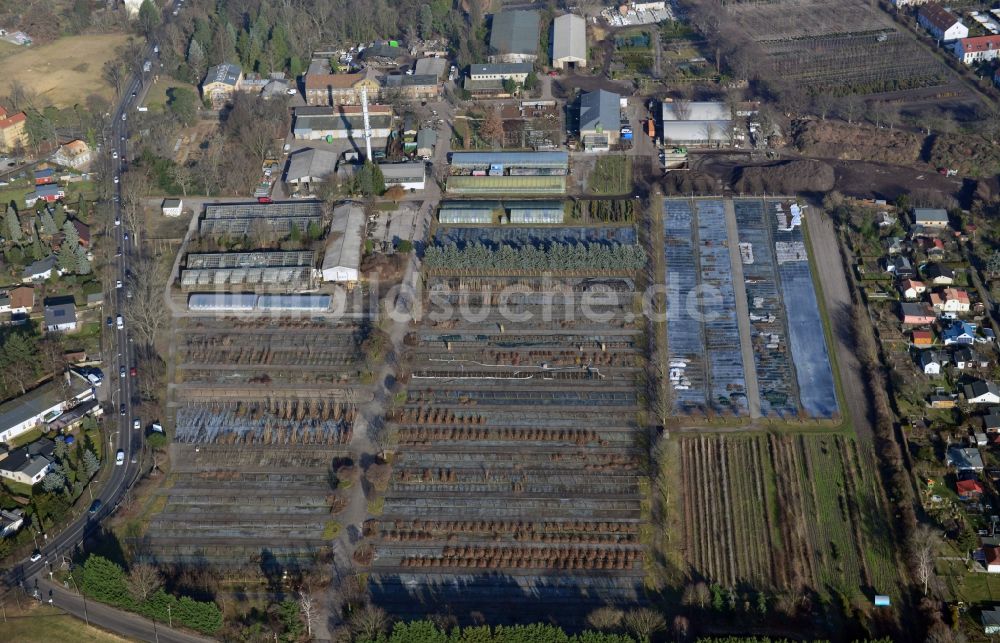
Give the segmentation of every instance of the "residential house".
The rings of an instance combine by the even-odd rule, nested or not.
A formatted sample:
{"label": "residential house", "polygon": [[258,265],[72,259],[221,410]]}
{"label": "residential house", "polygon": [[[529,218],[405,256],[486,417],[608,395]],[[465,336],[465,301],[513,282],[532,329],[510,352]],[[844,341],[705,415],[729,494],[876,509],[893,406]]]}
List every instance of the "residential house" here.
{"label": "residential house", "polygon": [[179,217],[183,210],[183,203],[182,199],[176,198],[164,198],[161,204],[161,212],[164,216],[173,217]]}
{"label": "residential house", "polygon": [[[70,371],[66,371],[62,381],[53,379],[19,397],[0,405],[0,443],[7,443],[55,416],[74,407],[80,403],[95,398],[91,384],[83,375]],[[68,392],[64,389],[68,384]]]}
{"label": "residential house", "polygon": [[940,390],[934,393],[933,393],[928,396],[928,407],[936,409],[949,409],[957,407],[956,397]]}
{"label": "residential house", "polygon": [[240,66],[232,63],[225,62],[208,69],[206,76],[201,86],[202,97],[210,102],[213,109],[219,110],[232,101],[235,93],[238,89],[243,78],[243,73]]}
{"label": "residential house", "polygon": [[0,313],[10,313],[10,304],[11,300],[9,295],[5,293],[0,293]]}
{"label": "residential house", "polygon": [[27,147],[29,140],[26,127],[27,121],[26,116],[24,112],[17,112],[13,114],[9,114],[5,108],[0,107],[0,153],[10,154]]}
{"label": "residential house", "polygon": [[902,297],[908,300],[918,300],[926,291],[926,285],[921,281],[910,279],[906,279],[901,282],[899,287]]}
{"label": "residential house", "polygon": [[934,341],[933,338],[933,332],[929,330],[913,330],[911,334],[911,343],[916,349],[925,348],[933,346]]}
{"label": "residential house", "polygon": [[76,231],[80,246],[85,249],[90,248],[91,242],[91,235],[89,226],[78,219],[70,219],[71,223]]}
{"label": "residential house", "polygon": [[557,69],[573,68],[586,66],[587,53],[586,22],[583,17],[572,14],[565,14],[555,18],[553,25],[552,52],[552,66]]}
{"label": "residential house", "polygon": [[527,10],[502,11],[493,15],[489,43],[491,52],[490,61],[497,63],[533,63],[537,58],[540,32],[539,25],[540,20],[538,12]]}
{"label": "residential house", "polygon": [[307,148],[295,152],[289,156],[289,161],[285,176],[285,182],[290,185],[295,186],[298,192],[307,194],[311,192],[313,186],[325,182],[336,171],[339,155],[332,151]]}
{"label": "residential house", "polygon": [[926,228],[943,228],[949,226],[949,218],[946,210],[939,208],[914,208],[914,219],[915,225]]}
{"label": "residential house", "polygon": [[0,477],[31,486],[41,481],[48,472],[53,460],[54,442],[46,437],[25,446],[5,452],[0,453]]}
{"label": "residential house", "polygon": [[[337,139],[355,139],[363,145],[364,121],[361,107],[354,105],[342,105],[337,107],[302,107],[294,110],[294,122],[292,131],[295,138],[304,140]],[[383,105],[369,105],[369,124],[372,138],[383,139],[390,137],[392,123],[392,107]]]}
{"label": "residential house", "polygon": [[34,288],[26,286],[20,286],[9,291],[10,305],[10,313],[17,315],[27,315],[34,305]]}
{"label": "residential house", "polygon": [[57,303],[47,302],[43,306],[44,314],[44,327],[47,332],[70,332],[74,331],[78,328],[75,304],[71,301],[61,301]]}
{"label": "residential house", "polygon": [[984,467],[982,456],[977,448],[966,448],[958,446],[950,446],[947,451],[946,462],[947,466],[956,468],[959,472],[968,471],[981,472]]}
{"label": "residential house", "polygon": [[424,100],[435,100],[440,97],[441,86],[436,76],[432,75],[417,75],[393,74],[385,77],[383,81],[383,91],[386,96],[397,92],[400,98],[413,101]]}
{"label": "residential house", "polygon": [[967,345],[963,344],[952,352],[952,361],[957,369],[962,370],[989,368],[989,360],[971,347]]}
{"label": "residential house", "polygon": [[325,106],[360,105],[363,90],[367,92],[367,98],[369,102],[378,100],[381,93],[381,86],[374,69],[368,68],[360,72],[336,74],[330,73],[306,73],[304,80],[304,86],[306,103],[311,106]]}
{"label": "residential house", "polygon": [[965,313],[970,311],[970,303],[968,294],[965,290],[956,288],[945,288],[942,293],[930,293],[930,300],[931,306],[936,312],[957,313]]}
{"label": "residential house", "polygon": [[53,162],[63,166],[79,170],[85,169],[91,163],[94,158],[94,153],[86,142],[79,139],[75,139],[60,146],[56,153],[52,157]]}
{"label": "residential house", "polygon": [[1000,573],[1000,547],[993,545],[985,545],[982,547],[983,561],[983,565],[988,573]]}
{"label": "residential house", "polygon": [[65,191],[61,186],[55,183],[37,185],[35,191],[26,194],[25,199],[25,204],[29,207],[33,206],[40,200],[47,203],[53,203],[65,197]]}
{"label": "residential house", "polygon": [[977,380],[964,386],[964,393],[968,404],[1000,404],[1000,388],[993,381]]}
{"label": "residential house", "polygon": [[975,342],[976,325],[971,323],[959,320],[955,320],[941,332],[941,337],[945,346],[957,344],[971,345]]}
{"label": "residential house", "polygon": [[411,163],[383,163],[378,165],[382,172],[386,187],[400,186],[407,190],[423,190],[425,186],[426,169],[424,162],[413,162]]}
{"label": "residential house", "polygon": [[915,276],[916,274],[911,262],[906,256],[900,255],[896,255],[887,260],[886,267],[886,272],[891,273],[897,280],[909,279]]}
{"label": "residential house", "polygon": [[21,509],[5,510],[0,508],[0,538],[4,538],[14,534],[20,529],[23,524],[23,513]]}
{"label": "residential house", "polygon": [[396,41],[391,40],[386,42],[380,42],[364,49],[360,56],[364,62],[366,67],[387,69],[392,68],[397,68],[408,56],[408,51],[404,47],[400,47]]}
{"label": "residential house", "polygon": [[55,270],[58,274],[57,265],[58,261],[55,255],[51,255],[41,260],[36,261],[26,266],[22,273],[22,283],[43,281],[51,277]]}
{"label": "residential house", "polygon": [[36,186],[50,184],[56,181],[55,169],[48,167],[41,169],[33,170],[34,183]]}
{"label": "residential house", "polygon": [[437,143],[437,135],[436,131],[430,128],[423,128],[417,133],[416,148],[416,155],[421,158],[425,159],[429,159],[433,154],[434,149]]}
{"label": "residential house", "polygon": [[962,38],[954,41],[953,50],[957,58],[967,65],[970,65],[976,62],[987,61],[996,59],[1000,50],[1000,35],[989,35],[987,36],[972,37]]}
{"label": "residential house", "polygon": [[937,286],[944,285],[953,285],[955,278],[955,274],[954,270],[940,263],[931,263],[922,267],[923,274],[925,281]]}
{"label": "residential house", "polygon": [[928,31],[938,42],[950,42],[958,39],[967,38],[969,34],[968,28],[952,13],[939,4],[928,4],[921,8],[917,15],[918,23]]}
{"label": "residential house", "polygon": [[992,407],[988,410],[987,414],[982,417],[983,429],[987,434],[995,434],[1000,433],[1000,407]]}
{"label": "residential house", "polygon": [[580,99],[579,134],[585,151],[592,152],[609,151],[610,147],[618,143],[620,135],[621,118],[620,95],[603,90],[582,93]]}
{"label": "residential house", "polygon": [[923,372],[927,375],[939,375],[943,366],[947,365],[947,355],[931,350],[926,350],[919,353],[918,361]]}
{"label": "residential house", "polygon": [[902,237],[896,236],[886,238],[885,242],[888,254],[893,255],[902,253],[905,248],[905,241]]}
{"label": "residential house", "polygon": [[989,635],[993,635],[1000,634],[1000,607],[995,606],[990,608],[983,608],[980,617],[984,634]]}
{"label": "residential house", "polygon": [[924,245],[924,249],[928,256],[933,259],[938,260],[942,259],[945,254],[945,250],[944,241],[938,237],[934,237],[929,239],[925,238],[926,242]]}
{"label": "residential house", "polygon": [[975,500],[982,496],[983,492],[983,487],[979,481],[972,479],[968,479],[964,480],[960,480],[956,482],[956,492],[959,497],[964,500]]}
{"label": "residential house", "polygon": [[900,304],[902,323],[905,325],[924,325],[933,323],[937,317],[928,305],[921,303],[911,303],[905,302]]}

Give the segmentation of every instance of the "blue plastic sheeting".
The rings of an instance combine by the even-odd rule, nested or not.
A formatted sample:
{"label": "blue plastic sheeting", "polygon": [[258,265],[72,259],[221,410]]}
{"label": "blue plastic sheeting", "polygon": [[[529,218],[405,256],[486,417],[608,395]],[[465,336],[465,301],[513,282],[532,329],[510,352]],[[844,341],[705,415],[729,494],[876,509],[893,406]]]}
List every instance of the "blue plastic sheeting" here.
{"label": "blue plastic sheeting", "polygon": [[439,228],[435,238],[435,244],[445,246],[453,243],[461,247],[473,242],[479,242],[494,248],[504,244],[517,247],[529,245],[542,246],[557,242],[565,244],[580,243],[604,243],[610,245],[634,245],[637,241],[636,229],[629,227],[565,227],[545,228],[505,226],[501,228],[458,227]]}
{"label": "blue plastic sheeting", "polygon": [[[802,261],[788,261],[778,265],[779,278],[787,312],[790,341],[802,408],[812,417],[830,417],[838,412],[837,396],[822,322],[808,260],[806,256]],[[771,220],[771,230],[775,242],[804,242],[801,226],[788,231],[780,230],[777,219],[773,214],[774,202],[767,202],[764,215]]]}
{"label": "blue plastic sheeting", "polygon": [[[763,202],[759,200],[734,200],[734,207],[741,245],[748,243],[753,262],[743,264],[745,287],[751,319],[751,334],[762,415],[794,416],[799,409],[797,392],[795,388],[795,372],[788,346],[788,333],[784,305],[778,288],[776,263],[768,224],[765,220]],[[770,349],[768,344],[778,344]]]}

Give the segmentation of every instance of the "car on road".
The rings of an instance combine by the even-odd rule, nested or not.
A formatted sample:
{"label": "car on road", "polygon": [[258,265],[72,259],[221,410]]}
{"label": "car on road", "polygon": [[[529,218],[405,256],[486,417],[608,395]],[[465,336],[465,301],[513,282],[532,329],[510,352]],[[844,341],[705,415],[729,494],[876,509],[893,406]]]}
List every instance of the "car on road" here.
{"label": "car on road", "polygon": [[126,241],[126,243],[129,239],[129,234],[128,232],[124,232],[123,237],[124,241]]}
{"label": "car on road", "polygon": [[111,317],[107,317],[106,322],[106,323],[108,327],[112,327],[114,322],[113,323],[113,319]]}
{"label": "car on road", "polygon": [[118,159],[118,155],[119,156],[117,151],[114,151],[112,155],[113,160],[114,159]]}
{"label": "car on road", "polygon": [[124,464],[125,460],[125,453],[123,449],[119,449],[116,454],[116,466],[120,466]]}
{"label": "car on road", "polygon": [[133,91],[130,96],[134,98],[137,97],[137,92]]}
{"label": "car on road", "polygon": [[116,254],[115,255],[116,257],[120,257],[122,254],[122,250],[121,246],[118,246],[116,250]]}
{"label": "car on road", "polygon": [[126,413],[126,406],[123,402],[120,406],[120,415],[124,416]]}
{"label": "car on road", "polygon": [[134,430],[138,430],[141,428],[141,424],[140,419],[137,418],[133,419],[133,428]]}
{"label": "car on road", "polygon": [[114,224],[115,226],[119,226],[121,224],[121,220],[119,216],[116,215],[115,219],[114,220]]}
{"label": "car on road", "polygon": [[137,374],[137,368],[134,366],[130,368],[129,373],[131,377],[135,377]]}
{"label": "car on road", "polygon": [[293,96],[297,94],[297,90],[293,88],[290,88],[286,90],[286,94],[290,96]]}
{"label": "car on road", "polygon": [[40,551],[36,549],[29,558],[30,562],[36,562],[42,558],[41,552]]}
{"label": "car on road", "polygon": [[123,366],[121,366],[120,369],[120,377],[123,378],[126,376],[126,368]]}
{"label": "car on road", "polygon": [[120,280],[116,280],[116,288],[119,289],[123,288],[123,282]]}
{"label": "car on road", "polygon": [[126,113],[122,113],[122,121],[126,121],[127,117]]}
{"label": "car on road", "polygon": [[120,179],[120,178],[117,174],[114,178],[114,183],[117,184],[119,183]]}
{"label": "car on road", "polygon": [[95,514],[100,510],[103,505],[102,501],[99,499],[95,499],[90,506],[88,512],[91,514]]}

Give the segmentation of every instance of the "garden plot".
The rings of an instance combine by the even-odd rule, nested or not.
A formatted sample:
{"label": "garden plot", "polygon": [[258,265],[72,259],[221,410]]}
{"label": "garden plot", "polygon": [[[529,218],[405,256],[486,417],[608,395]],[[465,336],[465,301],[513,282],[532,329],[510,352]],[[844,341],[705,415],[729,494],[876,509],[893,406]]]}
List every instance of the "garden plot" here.
{"label": "garden plot", "polygon": [[308,448],[277,446],[261,449],[212,445],[197,447],[175,443],[172,447],[173,467],[169,478],[159,492],[163,508],[151,521],[144,539],[144,556],[163,564],[210,564],[227,567],[250,565],[257,567],[273,562],[288,566],[307,567],[328,556],[329,538],[323,536],[330,521],[333,469],[347,455],[344,450],[315,445]]}
{"label": "garden plot", "polygon": [[762,414],[767,415],[791,416],[799,413],[798,396],[795,384],[795,373],[789,346],[785,309],[777,282],[777,272],[768,222],[764,218],[764,203],[758,200],[735,200],[734,205],[738,228],[740,245],[744,250],[742,259],[746,293],[749,306],[753,348]]}
{"label": "garden plot", "polygon": [[790,343],[801,404],[805,412],[811,417],[832,418],[839,413],[836,389],[818,303],[801,225],[786,225],[789,220],[788,203],[770,202],[765,203],[765,217],[770,218],[771,232],[776,246],[777,266],[783,300],[795,304],[786,307]]}
{"label": "garden plot", "polygon": [[[566,308],[553,306],[552,320],[426,321],[405,338],[407,368],[411,376],[406,397],[390,419],[400,444],[382,514],[368,522],[365,532],[377,541],[370,586],[376,603],[402,617],[419,617],[446,609],[463,621],[478,611],[494,622],[549,620],[579,624],[590,609],[602,604],[627,604],[641,600],[643,545],[639,542],[641,477],[636,419],[640,407],[635,382],[644,365],[642,331],[626,319],[636,294],[629,280],[609,280],[603,286],[622,297],[604,320],[576,319],[568,326]],[[538,280],[510,278],[521,287],[528,306],[534,306],[538,296],[592,286],[599,282],[575,279]],[[500,288],[502,280],[469,277],[442,279],[458,297],[481,297]]]}
{"label": "garden plot", "polygon": [[637,234],[635,228],[628,226],[603,226],[583,227],[561,226],[515,227],[511,226],[497,227],[481,227],[441,226],[435,237],[435,244],[440,245],[457,244],[460,248],[470,243],[478,242],[494,248],[501,245],[521,246],[528,245],[543,246],[554,243],[568,244],[587,243],[601,243],[619,245],[633,245],[637,243]]}
{"label": "garden plot", "polygon": [[887,508],[870,454],[862,453],[852,438],[840,436],[757,436],[683,437],[680,460],[685,557],[692,574],[727,587],[745,582],[756,588],[811,588],[824,598],[840,592],[846,601],[861,600],[871,592],[898,595],[898,575],[892,572],[898,562],[883,535],[889,528]]}
{"label": "garden plot", "polygon": [[668,375],[675,413],[692,413],[699,410],[726,411],[741,415],[746,413],[746,388],[735,309],[735,297],[724,211],[722,201],[691,201],[684,199],[666,199],[664,205],[666,283],[668,295],[667,343],[668,347]]}

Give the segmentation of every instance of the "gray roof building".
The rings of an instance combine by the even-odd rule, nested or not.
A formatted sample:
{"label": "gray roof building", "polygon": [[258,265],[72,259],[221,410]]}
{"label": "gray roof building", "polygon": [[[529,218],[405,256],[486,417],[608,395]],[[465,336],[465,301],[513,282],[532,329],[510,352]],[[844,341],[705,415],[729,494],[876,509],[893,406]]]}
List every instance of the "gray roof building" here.
{"label": "gray roof building", "polygon": [[914,208],[914,217],[916,225],[935,226],[946,226],[949,222],[948,212],[944,209],[938,208]]}
{"label": "gray roof building", "polygon": [[363,231],[365,218],[362,208],[350,202],[335,208],[327,246],[322,265],[323,282],[357,282],[360,277],[360,263]]}
{"label": "gray roof building", "polygon": [[339,156],[332,151],[309,148],[290,154],[289,165],[285,178],[286,182],[293,184],[319,182],[335,172]]}
{"label": "gray roof building", "polygon": [[509,62],[532,61],[536,58],[539,45],[539,14],[535,11],[501,11],[493,16],[490,38],[490,48],[497,55],[499,60]]}
{"label": "gray roof building", "polygon": [[448,70],[448,60],[445,58],[421,58],[415,62],[414,71],[414,75],[431,75],[439,79],[443,78],[446,74]]}
{"label": "gray roof building", "polygon": [[947,456],[947,464],[954,467],[960,471],[982,471],[984,466],[981,454],[977,448],[964,448],[953,446],[948,449]]}
{"label": "gray roof building", "polygon": [[620,98],[618,94],[602,90],[583,93],[580,100],[580,132],[610,132],[619,130],[621,121]]}
{"label": "gray roof building", "polygon": [[586,23],[583,17],[572,14],[566,14],[555,18],[553,28],[552,56],[553,66],[557,68],[563,68],[568,65],[585,65],[587,52],[586,31]]}
{"label": "gray roof building", "polygon": [[207,71],[204,83],[220,83],[236,87],[242,74],[241,66],[231,63],[224,63],[211,67]]}
{"label": "gray roof building", "polygon": [[57,330],[66,327],[71,327],[75,328],[77,321],[75,304],[71,302],[44,304],[44,324],[47,330]]}
{"label": "gray roof building", "polygon": [[477,79],[484,77],[502,77],[526,75],[533,71],[533,66],[529,63],[494,63],[492,64],[474,64],[469,67],[470,78]]}
{"label": "gray roof building", "polygon": [[417,135],[417,153],[423,155],[430,155],[437,143],[437,135],[435,130],[428,128],[424,128],[419,131]]}
{"label": "gray roof building", "polygon": [[54,254],[42,259],[27,265],[22,273],[22,278],[26,280],[35,278],[55,269],[57,265],[57,258]]}

